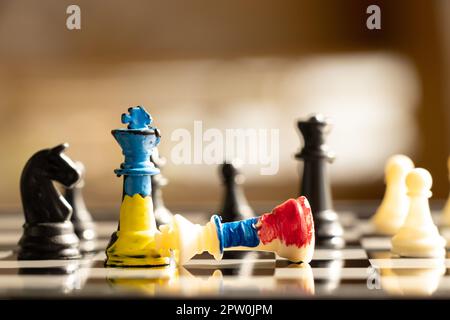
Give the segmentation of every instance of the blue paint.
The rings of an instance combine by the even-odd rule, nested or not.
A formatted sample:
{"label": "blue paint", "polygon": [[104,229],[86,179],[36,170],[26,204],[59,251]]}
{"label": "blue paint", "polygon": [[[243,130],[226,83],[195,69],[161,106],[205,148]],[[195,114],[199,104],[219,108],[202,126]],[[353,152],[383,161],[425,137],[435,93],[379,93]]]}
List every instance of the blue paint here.
{"label": "blue paint", "polygon": [[215,215],[214,220],[219,241],[220,247],[222,253],[224,248],[228,248],[241,246],[248,247],[254,247],[258,246],[260,242],[256,228],[256,224],[259,218],[257,217],[239,221],[226,223],[222,223],[219,216]]}
{"label": "blue paint", "polygon": [[123,124],[128,124],[128,129],[138,129],[140,130],[145,129],[151,124],[152,120],[151,116],[143,107],[139,106],[137,107],[132,107],[128,109],[128,114],[125,113],[121,115],[121,120]]}
{"label": "blue paint", "polygon": [[149,126],[152,121],[151,116],[141,107],[129,108],[129,114],[122,114],[122,123],[129,123],[128,129],[118,129],[111,131],[114,137],[122,148],[122,152],[125,158],[119,169],[113,171],[119,176],[124,175],[124,193],[130,196],[137,194],[148,197],[151,193],[151,183],[150,176],[160,172],[149,159],[154,149],[159,143],[160,139],[159,131],[155,128]]}
{"label": "blue paint", "polygon": [[217,215],[213,215],[212,217],[216,227],[216,232],[218,237],[219,243],[220,252],[223,253],[224,248],[223,229],[223,225],[221,222],[221,218]]}
{"label": "blue paint", "polygon": [[135,176],[131,175],[124,175],[124,191],[126,195],[132,196],[135,194],[139,194],[144,197],[151,195],[151,180],[150,175],[139,175]]}

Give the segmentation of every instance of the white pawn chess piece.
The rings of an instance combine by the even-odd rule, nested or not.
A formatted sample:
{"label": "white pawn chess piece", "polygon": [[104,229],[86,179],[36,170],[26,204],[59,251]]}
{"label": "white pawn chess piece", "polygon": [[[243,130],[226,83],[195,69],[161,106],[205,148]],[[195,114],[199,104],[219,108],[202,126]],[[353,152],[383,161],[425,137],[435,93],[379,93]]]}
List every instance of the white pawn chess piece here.
{"label": "white pawn chess piece", "polygon": [[[450,226],[450,192],[449,195],[448,199],[444,208],[443,217],[443,224],[446,226]],[[449,157],[447,162],[449,174],[449,180],[450,178],[450,157]]]}
{"label": "white pawn chess piece", "polygon": [[445,247],[447,242],[440,234],[432,219],[428,200],[431,196],[432,178],[430,174],[427,170],[420,168],[415,168],[406,176],[406,183],[410,200],[410,208],[404,224],[391,240],[393,253],[405,257],[432,258],[444,258],[446,253]]}
{"label": "white pawn chess piece", "polygon": [[405,180],[408,173],[414,168],[414,164],[412,160],[406,156],[402,155],[394,155],[389,158],[385,167],[385,176],[386,190],[381,204],[372,219],[372,223],[374,226],[377,233],[388,235],[394,235],[403,224],[409,209],[409,199],[406,193],[406,187]]}

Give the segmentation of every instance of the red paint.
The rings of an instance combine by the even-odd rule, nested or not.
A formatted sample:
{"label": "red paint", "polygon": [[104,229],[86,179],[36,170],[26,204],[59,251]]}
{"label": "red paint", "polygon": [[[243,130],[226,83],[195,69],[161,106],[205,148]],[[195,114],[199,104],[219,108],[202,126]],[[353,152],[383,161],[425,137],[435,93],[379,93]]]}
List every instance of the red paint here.
{"label": "red paint", "polygon": [[258,231],[258,235],[263,244],[269,243],[275,239],[278,239],[286,245],[293,245],[300,247],[307,245],[311,242],[314,234],[314,224],[310,206],[308,200],[303,195],[297,199],[290,199],[273,209],[272,212],[262,215],[257,224]]}

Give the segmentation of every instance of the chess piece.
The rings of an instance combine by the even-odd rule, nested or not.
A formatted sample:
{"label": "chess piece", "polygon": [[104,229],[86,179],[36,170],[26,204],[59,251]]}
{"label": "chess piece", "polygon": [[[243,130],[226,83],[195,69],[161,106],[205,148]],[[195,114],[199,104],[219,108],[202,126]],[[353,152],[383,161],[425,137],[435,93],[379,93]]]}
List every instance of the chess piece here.
{"label": "chess piece", "polygon": [[210,220],[205,226],[195,225],[185,218],[177,214],[169,225],[164,225],[159,228],[161,232],[155,235],[156,247],[166,252],[174,251],[176,260],[179,265],[183,265],[195,255],[207,251],[219,261],[222,257],[224,250],[249,250],[274,252],[280,256],[294,262],[310,263],[314,250],[314,223],[308,201],[304,196],[297,199],[290,199],[275,208],[271,212],[261,216],[234,222],[222,223],[219,216],[213,215]]}
{"label": "chess piece", "polygon": [[154,209],[154,213],[157,225],[166,224],[170,222],[173,215],[167,208],[164,203],[162,192],[161,188],[167,185],[168,181],[162,174],[161,171],[164,166],[166,162],[165,158],[160,157],[158,150],[158,148],[154,148],[153,152],[150,159],[156,168],[160,170],[160,173],[151,176],[152,190],[152,196]]}
{"label": "chess piece", "polygon": [[298,121],[297,125],[304,139],[304,147],[296,156],[297,159],[302,159],[304,163],[300,194],[306,197],[310,202],[314,218],[317,244],[324,247],[336,248],[340,248],[344,246],[345,242],[343,238],[343,229],[339,222],[337,214],[333,209],[330,184],[327,169],[327,162],[331,163],[334,159],[334,155],[325,143],[325,135],[329,133],[330,129],[330,121],[322,115],[318,114],[311,116],[307,121]]}
{"label": "chess piece", "polygon": [[407,195],[406,184],[405,182],[407,174],[414,168],[414,164],[411,159],[403,155],[394,155],[388,159],[385,168],[385,178],[386,188],[383,200],[372,219],[372,222],[375,227],[377,233],[393,236],[402,225],[409,210],[409,198]]}
{"label": "chess piece", "polygon": [[[450,192],[449,195],[448,199],[444,208],[443,219],[443,224],[446,226],[450,226]],[[449,180],[450,178],[450,158],[449,156],[447,164],[449,173]]]}
{"label": "chess piece", "polygon": [[247,219],[254,216],[254,214],[245,197],[242,187],[245,177],[239,172],[237,163],[229,163],[225,162],[220,166],[224,190],[223,205],[220,214],[223,222],[231,222],[231,221]]}
{"label": "chess piece", "polygon": [[71,206],[73,210],[71,218],[76,234],[80,240],[80,250],[83,252],[89,252],[95,250],[95,245],[96,233],[95,224],[90,213],[86,207],[82,192],[84,185],[85,166],[80,162],[75,162],[76,166],[81,174],[81,180],[72,188],[65,188],[65,197]]}
{"label": "chess piece", "polygon": [[112,235],[111,240],[106,250],[106,266],[121,267],[132,267],[161,266],[169,264],[170,256],[162,256],[154,246],[154,237],[157,232],[156,223],[154,216],[150,176],[160,173],[150,160],[153,149],[159,144],[160,136],[158,129],[151,126],[152,118],[142,107],[128,108],[129,114],[122,114],[122,123],[128,124],[127,129],[118,129],[111,131],[114,137],[122,148],[125,158],[119,169],[114,170],[117,176],[123,176],[123,193],[118,230]]}
{"label": "chess piece", "polygon": [[69,144],[65,143],[52,148],[39,151],[32,156],[26,164],[21,175],[20,186],[22,202],[25,218],[25,223],[23,227],[23,234],[19,242],[18,260],[71,259],[80,258],[79,245],[79,240],[74,231],[73,225],[71,221],[72,208],[66,200],[54,186],[53,181],[58,182],[68,188],[72,187],[80,178],[80,172],[72,161],[64,152]]}
{"label": "chess piece", "polygon": [[432,178],[430,174],[427,170],[420,168],[415,168],[406,176],[407,193],[410,198],[410,207],[405,221],[403,225],[392,239],[392,252],[401,256],[406,257],[433,258],[444,258],[446,253],[445,249],[446,241],[440,234],[432,219],[428,200],[431,196]]}

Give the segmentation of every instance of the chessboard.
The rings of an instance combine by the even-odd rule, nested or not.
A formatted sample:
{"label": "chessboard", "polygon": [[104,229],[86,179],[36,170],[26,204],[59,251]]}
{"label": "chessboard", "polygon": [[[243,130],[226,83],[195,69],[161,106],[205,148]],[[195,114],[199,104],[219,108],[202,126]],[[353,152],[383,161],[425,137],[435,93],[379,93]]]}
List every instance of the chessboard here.
{"label": "chessboard", "polygon": [[[0,298],[128,298],[132,297],[170,299],[210,298],[257,299],[366,298],[407,297],[450,297],[450,255],[447,250],[446,264],[432,259],[395,258],[390,251],[390,238],[373,235],[367,218],[350,211],[338,213],[343,226],[346,245],[343,249],[336,250],[317,247],[312,262],[308,265],[291,263],[270,253],[242,252],[225,252],[223,260],[218,261],[206,254],[197,256],[182,267],[171,266],[163,268],[104,268],[105,255],[104,251],[112,232],[117,228],[117,221],[97,220],[98,239],[96,252],[77,260],[52,260],[18,261],[16,253],[17,243],[21,235],[23,216],[20,212],[0,214]],[[194,219],[201,220],[197,214],[185,214]],[[441,230],[441,234],[448,238],[448,230]]]}

